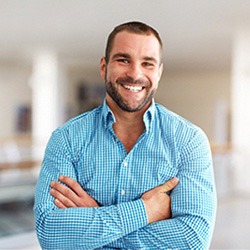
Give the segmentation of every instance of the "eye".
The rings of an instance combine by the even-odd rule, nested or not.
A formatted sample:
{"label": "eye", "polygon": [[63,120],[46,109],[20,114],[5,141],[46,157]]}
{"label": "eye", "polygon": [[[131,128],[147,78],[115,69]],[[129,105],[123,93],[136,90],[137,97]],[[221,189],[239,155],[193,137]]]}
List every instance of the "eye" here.
{"label": "eye", "polygon": [[150,62],[144,62],[141,64],[145,67],[154,67],[154,64]]}
{"label": "eye", "polygon": [[119,59],[116,61],[126,64],[130,63],[129,62],[129,60],[124,58],[120,59]]}

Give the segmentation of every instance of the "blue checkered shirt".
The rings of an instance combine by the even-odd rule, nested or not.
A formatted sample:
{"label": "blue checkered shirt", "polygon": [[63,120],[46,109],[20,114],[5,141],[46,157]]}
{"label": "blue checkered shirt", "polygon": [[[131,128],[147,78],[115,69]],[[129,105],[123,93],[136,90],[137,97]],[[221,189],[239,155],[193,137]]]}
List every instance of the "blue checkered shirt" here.
{"label": "blue checkered shirt", "polygon": [[[216,197],[210,148],[208,141],[202,130],[158,104],[154,104],[154,100],[144,115],[145,130],[129,153],[127,153],[122,143],[117,137],[112,127],[116,119],[104,100],[104,105],[74,118],[61,127],[54,131],[48,143],[37,185],[34,205],[36,229],[39,241],[43,249],[186,249],[208,249],[214,226],[216,207]],[[58,209],[53,202],[53,198],[50,194],[50,181],[57,180],[60,175],[66,175],[76,180],[89,195],[103,206],[94,208],[74,208]],[[171,193],[172,218],[158,222],[148,224],[144,203],[140,197],[145,192],[165,182],[175,176],[179,177],[179,184]]]}

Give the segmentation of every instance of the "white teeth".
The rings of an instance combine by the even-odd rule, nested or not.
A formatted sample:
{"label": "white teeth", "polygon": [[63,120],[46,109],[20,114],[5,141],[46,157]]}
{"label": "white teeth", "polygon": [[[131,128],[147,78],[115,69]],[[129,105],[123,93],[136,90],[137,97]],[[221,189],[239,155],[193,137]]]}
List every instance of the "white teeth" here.
{"label": "white teeth", "polygon": [[138,92],[142,90],[142,87],[141,86],[137,86],[123,85],[124,87],[125,88],[133,92]]}

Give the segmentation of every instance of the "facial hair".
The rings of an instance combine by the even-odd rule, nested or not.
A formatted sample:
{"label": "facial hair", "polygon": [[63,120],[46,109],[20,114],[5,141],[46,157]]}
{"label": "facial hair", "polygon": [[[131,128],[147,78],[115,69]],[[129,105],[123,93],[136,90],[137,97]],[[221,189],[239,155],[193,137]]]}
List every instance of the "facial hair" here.
{"label": "facial hair", "polygon": [[[152,97],[153,98],[156,91],[156,89],[151,90],[149,89],[150,85],[150,82],[142,79],[134,80],[133,78],[129,77],[123,77],[118,79],[117,79],[116,83],[112,83],[111,81],[107,82],[106,80],[106,90],[108,94],[119,107],[123,110],[129,112],[135,112],[139,111],[145,107],[148,103],[152,101]],[[146,93],[143,99],[138,103],[136,107],[131,107],[127,101],[119,93],[117,85],[121,85],[124,84],[136,84],[136,86],[142,86],[146,89]]]}

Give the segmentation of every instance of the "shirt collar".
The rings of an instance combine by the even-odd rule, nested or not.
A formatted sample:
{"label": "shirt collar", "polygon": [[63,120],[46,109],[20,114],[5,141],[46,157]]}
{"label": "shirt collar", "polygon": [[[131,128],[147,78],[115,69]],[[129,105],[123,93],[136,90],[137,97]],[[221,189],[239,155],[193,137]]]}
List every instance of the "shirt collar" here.
{"label": "shirt collar", "polygon": [[104,120],[104,124],[106,128],[107,127],[112,126],[113,122],[114,124],[116,120],[115,121],[115,117],[113,113],[110,108],[109,108],[105,97],[103,104],[102,112],[102,116]]}
{"label": "shirt collar", "polygon": [[150,131],[150,130],[152,127],[152,122],[154,118],[155,114],[155,102],[153,98],[152,101],[152,102],[150,106],[146,111],[144,114],[143,119],[146,129],[146,132]]}
{"label": "shirt collar", "polygon": [[[102,116],[103,116],[104,122],[105,127],[107,127],[111,126],[116,122],[115,117],[113,113],[109,107],[108,106],[105,98],[103,103]],[[143,120],[146,128],[147,133],[151,128],[152,127],[151,125],[154,118],[155,112],[155,102],[153,98],[150,106],[146,111],[143,116]]]}

